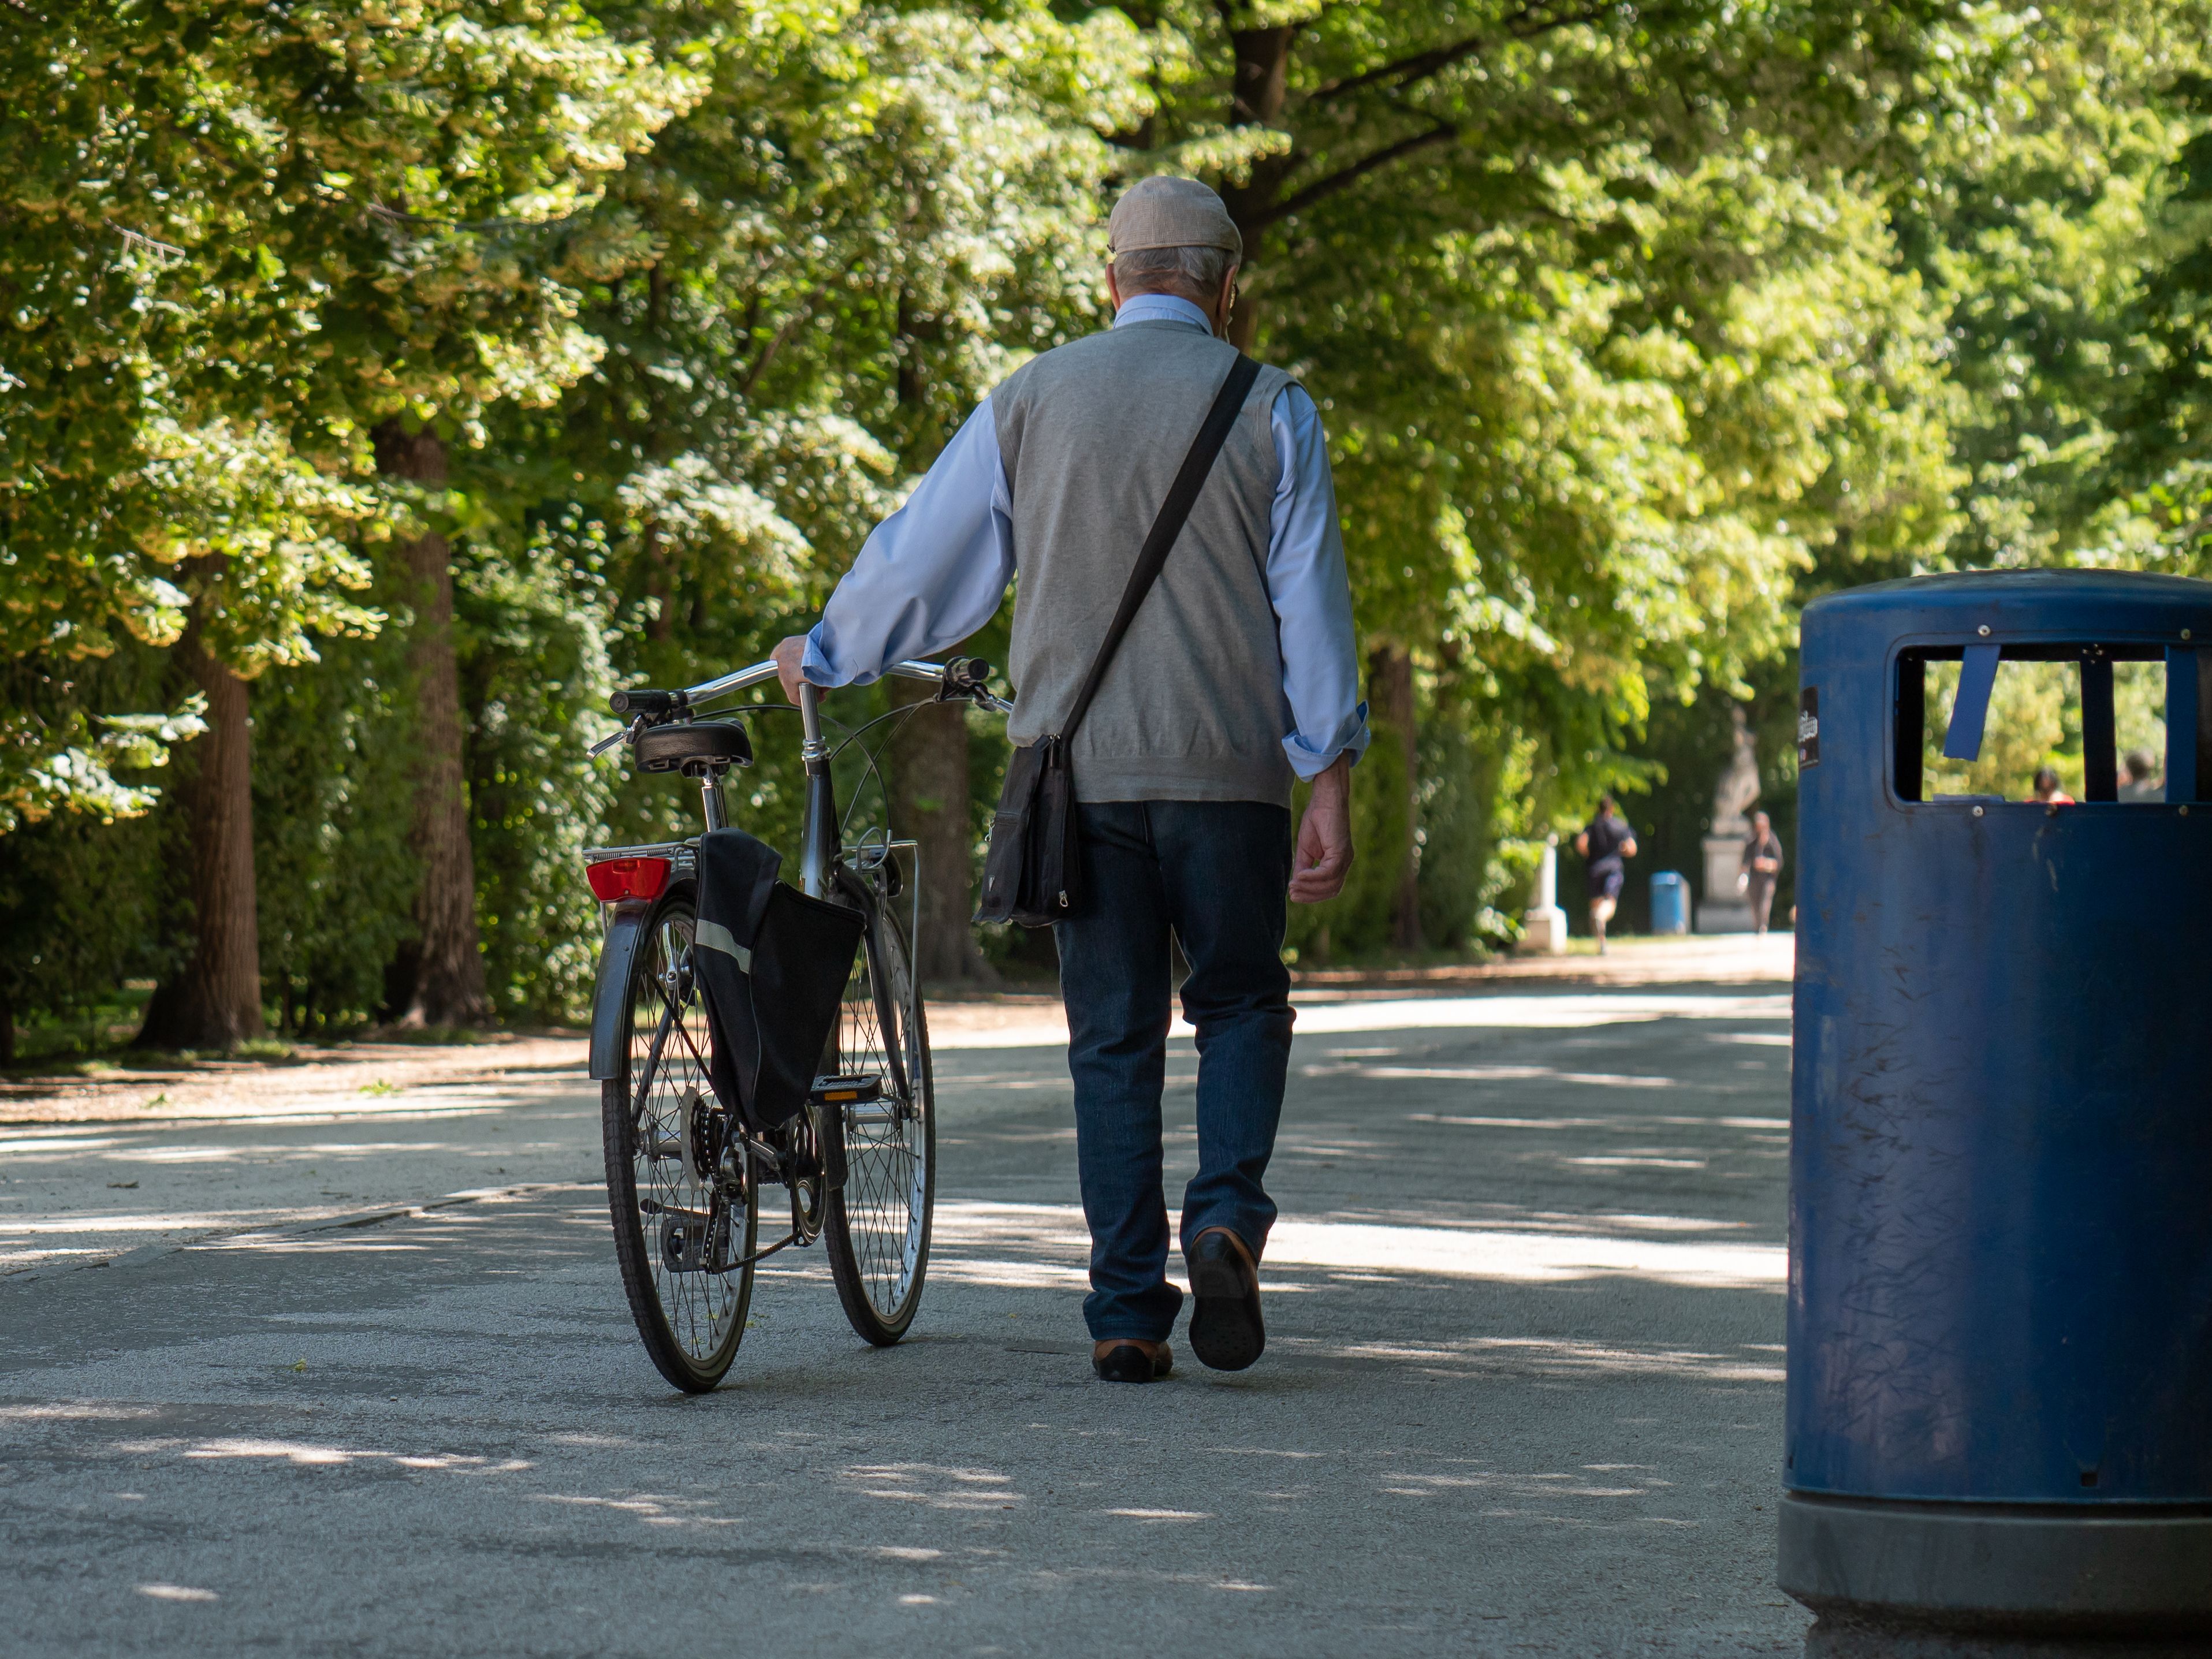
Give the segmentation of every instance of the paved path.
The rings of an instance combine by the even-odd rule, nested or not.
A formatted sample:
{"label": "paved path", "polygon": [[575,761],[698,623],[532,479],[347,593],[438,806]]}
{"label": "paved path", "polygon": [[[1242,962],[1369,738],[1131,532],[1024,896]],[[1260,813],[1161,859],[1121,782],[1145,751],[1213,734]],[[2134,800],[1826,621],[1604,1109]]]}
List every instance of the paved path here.
{"label": "paved path", "polygon": [[[1771,1588],[1779,1414],[1788,1022],[1784,988],[1766,985],[1336,1001],[1304,1014],[1274,1186],[1285,1213],[1268,1255],[1270,1352],[1255,1370],[1121,1389],[1089,1381],[1064,1061],[1037,1026],[969,1030],[940,1055],[942,1200],[929,1296],[915,1336],[890,1352],[866,1350],[846,1329],[818,1255],[771,1263],[730,1386],[698,1401],[672,1396],[638,1352],[615,1279],[597,1169],[595,1099],[579,1074],[430,1086],[299,1120],[10,1129],[9,1245],[31,1268],[0,1281],[0,1650],[28,1653],[665,1654],[1036,1653],[1724,1655],[1796,1651],[1808,1621]],[[495,1195],[378,1224],[277,1231],[462,1188]],[[138,1227],[131,1255],[96,1267],[135,1214],[258,1228]],[[1193,1056],[1177,1042],[1170,1118],[1188,1124]],[[1187,1127],[1170,1148],[1177,1183],[1193,1151]]]}

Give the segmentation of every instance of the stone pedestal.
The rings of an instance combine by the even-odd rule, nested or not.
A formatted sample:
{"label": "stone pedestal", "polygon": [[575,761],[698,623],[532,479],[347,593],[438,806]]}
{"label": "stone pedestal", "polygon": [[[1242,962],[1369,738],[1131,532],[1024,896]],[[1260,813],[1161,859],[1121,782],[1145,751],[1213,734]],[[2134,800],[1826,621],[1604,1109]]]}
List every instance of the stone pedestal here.
{"label": "stone pedestal", "polygon": [[1528,953],[1560,954],[1566,950],[1568,923],[1566,914],[1557,903],[1557,836],[1551,836],[1541,853],[1536,884],[1532,901],[1523,917],[1525,932],[1521,948]]}
{"label": "stone pedestal", "polygon": [[1712,833],[1703,838],[1704,878],[1693,926],[1698,933],[1749,933],[1753,926],[1749,902],[1737,889],[1743,848],[1749,833],[1747,825],[1732,833]]}

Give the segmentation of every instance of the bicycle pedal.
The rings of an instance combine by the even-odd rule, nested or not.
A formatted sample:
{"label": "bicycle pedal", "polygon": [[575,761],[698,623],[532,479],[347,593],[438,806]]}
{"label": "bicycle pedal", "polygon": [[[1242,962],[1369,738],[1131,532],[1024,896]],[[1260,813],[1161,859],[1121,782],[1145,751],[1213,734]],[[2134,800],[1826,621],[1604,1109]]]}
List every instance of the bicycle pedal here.
{"label": "bicycle pedal", "polygon": [[884,1091],[880,1075],[869,1074],[842,1077],[817,1078],[811,1097],[815,1102],[825,1104],[848,1105],[876,1101],[883,1097]]}

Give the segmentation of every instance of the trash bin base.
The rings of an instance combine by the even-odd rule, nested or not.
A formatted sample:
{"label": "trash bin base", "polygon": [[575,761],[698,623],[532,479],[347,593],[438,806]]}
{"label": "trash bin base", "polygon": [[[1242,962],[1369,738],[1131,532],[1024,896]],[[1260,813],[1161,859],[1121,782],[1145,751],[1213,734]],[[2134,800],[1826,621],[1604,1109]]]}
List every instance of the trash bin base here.
{"label": "trash bin base", "polygon": [[2202,1637],[2157,1637],[2038,1636],[2011,1633],[1968,1633],[1895,1623],[1848,1621],[1824,1616],[1806,1633],[1803,1659],[2203,1659],[2208,1650]]}
{"label": "trash bin base", "polygon": [[[1965,1635],[2106,1638],[2212,1635],[2212,1506],[1971,1504],[1828,1498],[1786,1492],[1779,1512],[1779,1586],[1814,1611],[1838,1642],[1872,1626],[1887,1626],[1891,1646],[1808,1646],[1824,1655],[1918,1654],[1923,1649],[1895,1645],[1914,1626],[1932,1642]],[[1928,1655],[2040,1653],[2034,1645],[1960,1646],[1925,1648]],[[2049,1647],[2051,1654],[2101,1651],[2076,1644]]]}

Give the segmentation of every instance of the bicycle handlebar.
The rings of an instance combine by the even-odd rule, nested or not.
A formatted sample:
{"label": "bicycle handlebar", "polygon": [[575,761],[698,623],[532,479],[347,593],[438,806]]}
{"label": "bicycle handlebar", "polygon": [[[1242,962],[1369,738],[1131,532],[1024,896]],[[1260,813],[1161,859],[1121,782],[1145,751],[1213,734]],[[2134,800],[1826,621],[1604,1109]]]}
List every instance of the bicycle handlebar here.
{"label": "bicycle handlebar", "polygon": [[[704,704],[780,679],[780,666],[771,659],[689,687],[672,691],[645,689],[617,690],[609,697],[612,712],[650,720],[679,711],[696,711]],[[1013,708],[1012,700],[998,696],[986,688],[992,665],[975,658],[952,658],[942,665],[915,659],[895,663],[885,671],[886,677],[905,678],[940,685],[943,697],[969,701],[991,712],[1007,715]],[[589,753],[598,755],[630,734],[626,727],[592,746]]]}
{"label": "bicycle handlebar", "polygon": [[[1006,713],[1012,708],[1012,700],[999,697],[984,688],[992,665],[972,658],[955,658],[942,665],[916,659],[894,663],[885,672],[886,676],[951,686],[951,695],[971,699],[992,712]],[[678,707],[696,708],[703,703],[778,679],[781,671],[772,659],[673,693]]]}

